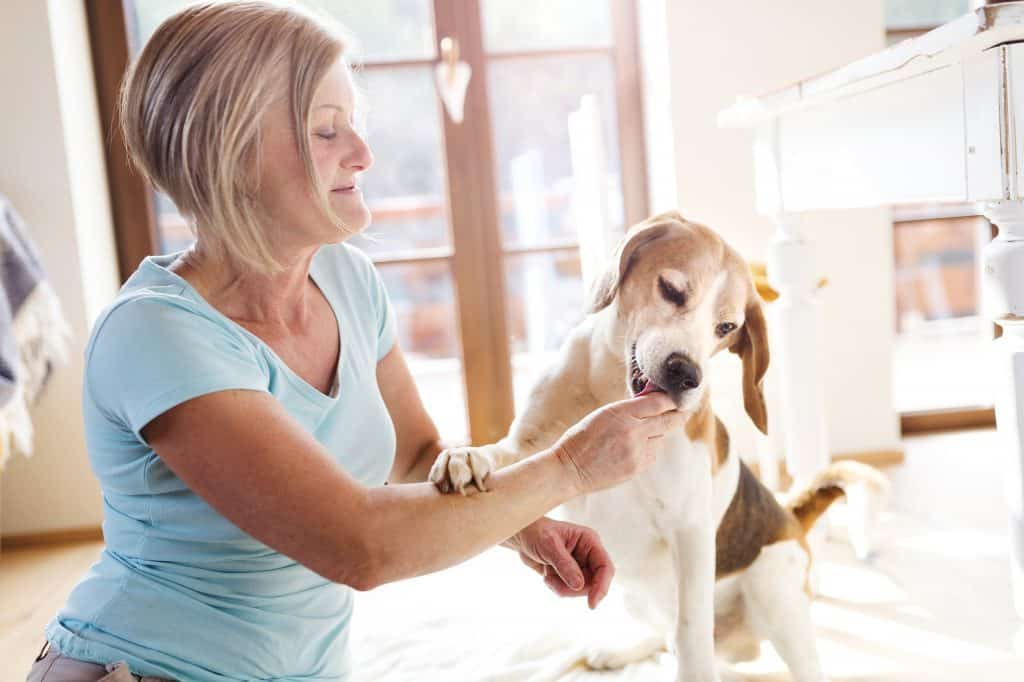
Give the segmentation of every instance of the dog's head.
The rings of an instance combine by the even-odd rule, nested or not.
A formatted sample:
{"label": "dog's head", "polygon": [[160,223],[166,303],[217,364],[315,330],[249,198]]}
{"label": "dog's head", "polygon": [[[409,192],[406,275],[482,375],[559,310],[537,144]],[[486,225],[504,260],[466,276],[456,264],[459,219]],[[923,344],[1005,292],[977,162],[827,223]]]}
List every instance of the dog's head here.
{"label": "dog's head", "polygon": [[634,396],[653,391],[665,391],[683,411],[698,406],[707,387],[703,379],[708,360],[725,347],[742,357],[744,406],[751,419],[762,432],[766,431],[767,421],[762,382],[769,360],[769,355],[764,314],[746,262],[712,230],[672,212],[657,215],[632,227],[618,246],[606,272],[596,283],[590,312],[597,312],[615,303],[625,336],[623,349],[629,387]]}

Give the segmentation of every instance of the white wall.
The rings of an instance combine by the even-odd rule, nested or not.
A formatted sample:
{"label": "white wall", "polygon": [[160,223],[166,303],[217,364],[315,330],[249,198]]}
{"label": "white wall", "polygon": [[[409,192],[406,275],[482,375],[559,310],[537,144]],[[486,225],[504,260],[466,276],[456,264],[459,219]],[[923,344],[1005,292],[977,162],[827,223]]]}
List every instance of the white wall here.
{"label": "white wall", "polygon": [[[716,113],[730,105],[738,94],[760,94],[884,48],[883,0],[748,0],[741,2],[709,2],[705,0],[657,0],[665,3],[669,66],[669,83],[645,82],[645,88],[669,87],[672,113],[677,191],[681,212],[718,230],[749,259],[764,261],[774,225],[756,213],[751,131],[717,129]],[[891,226],[887,209],[806,213],[799,219],[817,246],[818,269],[830,282],[821,296],[824,380],[830,451],[847,452],[890,448],[899,444],[898,419],[891,406],[893,305]]]}
{"label": "white wall", "polygon": [[0,112],[0,191],[9,197],[29,227],[72,330],[69,365],[57,368],[32,416],[36,430],[34,455],[29,460],[16,453],[0,477],[0,532],[9,535],[100,525],[102,512],[99,489],[87,462],[80,403],[82,355],[90,324],[103,305],[115,295],[118,282],[104,164],[83,3],[60,0],[6,0],[0,4],[0,92],[5,94]]}
{"label": "white wall", "polygon": [[666,0],[637,0],[638,29],[641,38],[639,42],[640,52],[644,123],[648,182],[648,197],[650,213],[655,214],[677,209],[679,203],[677,193],[675,149],[671,89],[665,85],[671,81],[671,62],[669,52],[669,36],[666,30],[668,23]]}

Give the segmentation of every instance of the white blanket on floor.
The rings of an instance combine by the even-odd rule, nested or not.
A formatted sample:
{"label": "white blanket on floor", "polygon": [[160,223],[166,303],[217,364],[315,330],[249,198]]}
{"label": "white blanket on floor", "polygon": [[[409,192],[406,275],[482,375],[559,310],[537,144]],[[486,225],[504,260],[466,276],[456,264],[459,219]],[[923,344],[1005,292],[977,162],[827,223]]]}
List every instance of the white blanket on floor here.
{"label": "white blanket on floor", "polygon": [[[637,633],[613,595],[593,613],[582,602],[557,599],[509,550],[494,549],[471,561],[444,572],[358,594],[353,635],[357,682],[675,682],[674,655],[664,652],[615,672],[591,672],[582,665],[587,649],[609,641],[636,641]],[[833,516],[832,539],[817,559],[819,596],[811,611],[818,630],[818,649],[828,678],[836,682],[963,682],[967,680],[1019,682],[1024,663],[1024,629],[1015,655],[1008,640],[999,647],[992,645],[994,626],[1012,619],[1010,599],[968,619],[970,596],[950,597],[963,585],[994,584],[993,590],[1005,590],[1007,555],[1006,535],[976,530],[953,540],[916,519],[887,514],[879,539],[880,558],[872,566],[858,562],[845,539],[841,503]],[[772,648],[765,644],[760,659],[738,666],[739,678],[750,682],[787,682],[791,679]]]}
{"label": "white blanket on floor", "polygon": [[674,658],[665,651],[614,674],[589,671],[584,663],[588,649],[604,641],[633,642],[645,635],[626,618],[617,592],[613,592],[597,610],[591,613],[583,600],[560,599],[547,589],[539,577],[520,563],[514,552],[498,548],[454,569],[358,595],[353,642],[358,682],[440,681],[453,682],[638,682],[674,679]]}

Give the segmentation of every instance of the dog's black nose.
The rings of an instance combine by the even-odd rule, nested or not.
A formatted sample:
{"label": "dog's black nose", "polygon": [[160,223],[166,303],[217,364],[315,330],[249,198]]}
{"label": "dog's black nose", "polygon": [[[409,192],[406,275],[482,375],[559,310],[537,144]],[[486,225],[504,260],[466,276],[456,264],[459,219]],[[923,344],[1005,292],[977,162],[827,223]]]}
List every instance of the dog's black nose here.
{"label": "dog's black nose", "polygon": [[695,389],[701,384],[701,370],[683,355],[678,353],[672,353],[665,362],[665,370],[668,388],[683,391]]}

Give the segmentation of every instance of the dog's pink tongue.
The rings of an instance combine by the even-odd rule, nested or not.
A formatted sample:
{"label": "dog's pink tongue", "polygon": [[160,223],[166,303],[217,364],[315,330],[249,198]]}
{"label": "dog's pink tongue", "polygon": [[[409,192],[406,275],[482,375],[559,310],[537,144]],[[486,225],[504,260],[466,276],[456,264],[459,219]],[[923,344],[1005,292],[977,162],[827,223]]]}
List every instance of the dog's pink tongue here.
{"label": "dog's pink tongue", "polygon": [[662,392],[662,389],[658,386],[652,381],[648,380],[644,388],[641,392],[637,394],[637,397],[643,396],[655,392]]}

